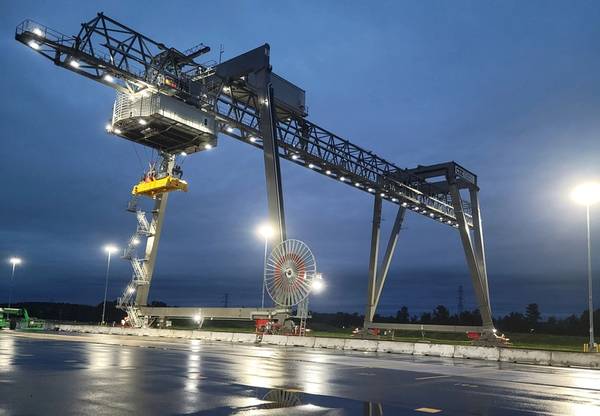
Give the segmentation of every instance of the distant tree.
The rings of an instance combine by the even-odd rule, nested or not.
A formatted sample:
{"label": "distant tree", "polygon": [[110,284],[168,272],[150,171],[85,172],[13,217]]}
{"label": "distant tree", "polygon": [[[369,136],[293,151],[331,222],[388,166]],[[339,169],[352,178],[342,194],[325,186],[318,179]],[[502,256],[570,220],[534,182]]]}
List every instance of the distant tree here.
{"label": "distant tree", "polygon": [[402,306],[400,310],[397,312],[396,317],[396,321],[400,323],[408,323],[410,319],[410,317],[408,309],[406,306]]}
{"label": "distant tree", "polygon": [[424,312],[423,314],[422,312],[420,319],[420,323],[424,324],[428,324],[431,323],[432,319],[432,314],[428,312]]}
{"label": "distant tree", "polygon": [[432,321],[437,324],[446,324],[449,322],[450,318],[450,314],[448,309],[443,305],[438,305],[434,311],[433,312],[433,317]]}
{"label": "distant tree", "polygon": [[526,310],[525,317],[530,326],[530,328],[534,328],[537,329],[541,316],[539,309],[539,307],[537,303],[532,303],[528,305],[527,304]]}

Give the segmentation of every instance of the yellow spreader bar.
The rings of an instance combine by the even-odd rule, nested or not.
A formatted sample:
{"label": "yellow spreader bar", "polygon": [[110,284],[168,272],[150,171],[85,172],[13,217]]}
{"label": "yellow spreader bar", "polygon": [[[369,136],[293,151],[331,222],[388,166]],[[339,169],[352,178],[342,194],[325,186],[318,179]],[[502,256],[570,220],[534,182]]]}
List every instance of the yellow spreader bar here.
{"label": "yellow spreader bar", "polygon": [[170,176],[165,176],[167,177],[148,181],[142,181],[133,187],[132,191],[132,195],[153,197],[162,193],[181,190],[180,191],[188,192],[188,185],[186,181]]}

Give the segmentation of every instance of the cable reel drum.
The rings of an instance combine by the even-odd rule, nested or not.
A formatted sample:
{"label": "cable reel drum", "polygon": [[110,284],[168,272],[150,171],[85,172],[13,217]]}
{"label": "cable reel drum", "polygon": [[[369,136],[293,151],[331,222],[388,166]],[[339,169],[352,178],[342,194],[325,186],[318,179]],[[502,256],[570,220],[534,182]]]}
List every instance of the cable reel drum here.
{"label": "cable reel drum", "polygon": [[272,250],[266,262],[264,279],[266,288],[269,295],[274,302],[279,305],[290,308],[297,305],[306,299],[313,287],[313,282],[316,278],[317,272],[316,260],[312,252],[306,244],[300,240],[288,239],[281,243]]}

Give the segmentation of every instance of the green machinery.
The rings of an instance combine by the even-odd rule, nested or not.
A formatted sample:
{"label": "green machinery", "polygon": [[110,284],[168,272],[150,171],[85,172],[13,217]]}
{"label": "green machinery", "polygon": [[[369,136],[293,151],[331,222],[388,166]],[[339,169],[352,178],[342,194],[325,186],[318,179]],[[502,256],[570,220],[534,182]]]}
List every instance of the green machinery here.
{"label": "green machinery", "polygon": [[43,329],[45,323],[41,320],[35,319],[30,317],[27,310],[24,308],[0,308],[0,329],[12,329],[10,330],[19,329]]}

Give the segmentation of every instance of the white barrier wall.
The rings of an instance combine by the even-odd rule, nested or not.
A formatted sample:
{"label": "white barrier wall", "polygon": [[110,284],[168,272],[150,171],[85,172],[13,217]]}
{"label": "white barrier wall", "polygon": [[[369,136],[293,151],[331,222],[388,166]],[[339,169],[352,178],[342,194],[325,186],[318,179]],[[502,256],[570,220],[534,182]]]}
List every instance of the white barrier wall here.
{"label": "white barrier wall", "polygon": [[[263,335],[261,344],[291,347],[301,347],[359,351],[383,353],[393,353],[452,358],[487,360],[493,361],[523,363],[566,367],[574,366],[600,369],[600,353],[581,353],[523,349],[507,347],[491,347],[386,341],[346,338],[307,337],[272,335]],[[213,332],[197,330],[182,330],[142,328],[103,327],[101,326],[60,324],[57,328],[61,331],[85,333],[175,338],[253,344],[258,342],[256,334],[248,333]]]}

